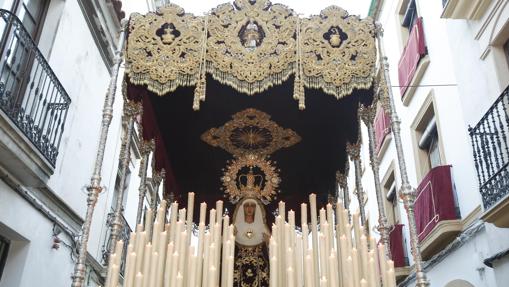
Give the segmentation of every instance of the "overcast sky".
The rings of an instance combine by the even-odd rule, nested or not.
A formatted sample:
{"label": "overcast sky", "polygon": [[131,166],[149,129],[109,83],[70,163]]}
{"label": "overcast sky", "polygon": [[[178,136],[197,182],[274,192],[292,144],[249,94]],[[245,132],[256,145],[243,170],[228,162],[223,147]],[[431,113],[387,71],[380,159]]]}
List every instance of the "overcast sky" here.
{"label": "overcast sky", "polygon": [[[286,5],[293,9],[298,13],[307,16],[311,14],[317,14],[324,8],[331,5],[337,5],[347,10],[351,14],[361,15],[362,17],[366,17],[371,0],[288,0],[273,0],[272,3],[281,3]],[[175,0],[170,2],[172,2],[184,8],[186,12],[193,13],[197,15],[201,15],[219,4],[233,1],[223,0]],[[123,9],[128,15],[132,12],[136,12],[145,13],[147,9],[146,0],[123,0]]]}

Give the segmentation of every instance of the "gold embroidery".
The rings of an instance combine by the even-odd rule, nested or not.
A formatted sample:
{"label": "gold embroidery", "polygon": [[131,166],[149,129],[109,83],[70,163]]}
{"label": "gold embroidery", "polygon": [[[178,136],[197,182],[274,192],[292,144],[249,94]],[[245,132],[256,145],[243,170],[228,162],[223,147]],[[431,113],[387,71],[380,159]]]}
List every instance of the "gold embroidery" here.
{"label": "gold embroidery", "polygon": [[207,143],[215,147],[220,147],[235,156],[241,156],[247,154],[257,154],[263,156],[269,155],[282,148],[286,148],[300,142],[301,138],[297,133],[290,129],[284,129],[270,119],[270,115],[258,110],[249,108],[233,115],[231,120],[226,123],[221,127],[211,129],[202,134],[201,139]]}
{"label": "gold embroidery", "polygon": [[195,85],[198,79],[200,64],[200,54],[204,41],[203,35],[204,25],[203,18],[184,13],[183,9],[173,3],[159,9],[157,13],[150,13],[146,15],[132,14],[130,22],[128,44],[126,52],[126,72],[129,76],[132,83],[139,85],[147,85],[148,89],[160,95],[173,91],[179,86],[190,86]]}
{"label": "gold embroidery", "polygon": [[[246,197],[252,197],[260,199],[265,203],[270,202],[277,193],[280,181],[277,168],[273,166],[273,162],[254,154],[248,154],[227,162],[227,166],[221,179],[225,193],[229,196],[230,200],[235,203],[241,198]],[[243,173],[245,169],[247,169],[248,173]],[[256,168],[256,172],[252,171]]]}
{"label": "gold embroidery", "polygon": [[276,84],[282,83],[292,72],[295,59],[295,27],[297,18],[292,10],[283,5],[277,4],[273,5],[267,0],[252,1],[248,0],[235,0],[233,4],[223,4],[212,10],[209,17],[210,21],[208,26],[209,36],[207,46],[207,69],[217,81],[229,85],[241,92],[251,95],[263,91]]}
{"label": "gold embroidery", "polygon": [[339,98],[351,94],[354,89],[366,89],[372,87],[376,57],[374,34],[375,30],[372,18],[360,19],[335,6],[328,7],[318,16],[300,18],[288,7],[265,0],[235,0],[233,4],[222,4],[203,17],[199,17],[184,13],[183,9],[173,4],[159,9],[157,13],[149,13],[144,16],[135,13],[131,18],[126,56],[126,72],[133,84],[146,85],[148,89],[161,96],[179,87],[196,85],[193,108],[197,110],[201,101],[205,100],[206,72],[221,83],[229,85],[240,92],[252,95],[263,91],[288,79],[291,74],[295,75],[294,98],[299,100],[299,109],[305,109],[304,87],[320,89]]}
{"label": "gold embroidery", "polygon": [[351,94],[354,89],[366,89],[372,86],[375,68],[376,54],[374,31],[375,27],[372,18],[360,19],[356,16],[350,15],[344,10],[336,6],[332,6],[323,10],[319,16],[314,16],[302,20],[301,33],[303,70],[305,85],[310,88],[320,88],[338,98]]}

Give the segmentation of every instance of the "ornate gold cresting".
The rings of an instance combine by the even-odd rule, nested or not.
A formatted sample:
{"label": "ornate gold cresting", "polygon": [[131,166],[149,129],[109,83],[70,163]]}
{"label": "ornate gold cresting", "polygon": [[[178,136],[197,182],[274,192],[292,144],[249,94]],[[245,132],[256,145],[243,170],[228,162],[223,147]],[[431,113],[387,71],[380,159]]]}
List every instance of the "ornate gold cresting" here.
{"label": "ornate gold cresting", "polygon": [[303,78],[306,87],[317,89],[321,88],[327,93],[339,98],[351,94],[354,89],[368,89],[372,84],[375,70],[376,58],[374,23],[371,18],[361,19],[336,6],[331,6],[321,11],[320,15],[302,19],[301,30]]}
{"label": "ornate gold cresting", "polygon": [[[221,179],[225,192],[233,203],[244,197],[252,197],[260,199],[262,202],[267,203],[271,201],[277,193],[280,181],[277,168],[275,167],[275,163],[259,155],[253,154],[247,154],[230,161],[227,166]],[[247,169],[247,171],[242,170]]]}
{"label": "ornate gold cresting", "polygon": [[292,130],[283,128],[271,120],[268,114],[255,109],[249,108],[233,115],[232,119],[219,128],[213,128],[202,134],[201,139],[212,146],[222,148],[233,155],[237,157],[248,154],[255,154],[263,156],[267,156],[280,149],[292,146],[301,140],[300,136]]}
{"label": "ornate gold cresting", "polygon": [[207,46],[207,70],[215,79],[236,89],[241,92],[251,95],[264,91],[276,84],[280,84],[288,78],[292,72],[295,59],[296,44],[295,33],[297,17],[293,11],[284,5],[276,4],[272,5],[270,1],[264,0],[255,1],[247,0],[236,0],[231,4],[223,4],[211,10],[209,18]]}
{"label": "ornate gold cresting", "polygon": [[354,89],[366,89],[372,86],[376,60],[373,22],[371,18],[361,19],[336,6],[325,8],[320,15],[300,19],[292,9],[280,4],[273,4],[267,0],[235,0],[233,4],[227,3],[214,8],[205,16],[199,17],[184,13],[183,9],[173,4],[159,9],[157,13],[149,13],[144,16],[135,14],[131,17],[126,62],[126,72],[134,84],[142,85],[159,95],[164,95],[180,86],[196,85],[193,109],[197,110],[206,95],[206,71],[215,79],[243,93],[251,95],[261,92],[288,79],[294,73],[294,98],[298,100],[300,110],[305,108],[305,87],[319,89],[338,98],[351,94]]}
{"label": "ornate gold cresting", "polygon": [[174,90],[180,86],[191,86],[197,84],[200,68],[200,58],[205,39],[203,38],[204,22],[202,18],[185,13],[183,9],[173,3],[162,7],[155,13],[150,13],[143,15],[136,13],[132,14],[129,23],[129,34],[126,55],[126,72],[129,76],[131,82],[138,85],[146,85],[149,90],[157,94],[162,95]]}

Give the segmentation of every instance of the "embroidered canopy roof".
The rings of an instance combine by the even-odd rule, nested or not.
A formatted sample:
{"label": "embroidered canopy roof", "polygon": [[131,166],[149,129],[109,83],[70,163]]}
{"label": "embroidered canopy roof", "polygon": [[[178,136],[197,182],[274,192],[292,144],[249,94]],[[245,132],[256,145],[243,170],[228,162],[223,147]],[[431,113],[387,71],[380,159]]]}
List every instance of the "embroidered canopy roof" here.
{"label": "embroidered canopy roof", "polygon": [[[303,18],[286,6],[266,1],[237,0],[217,7],[204,16],[195,16],[172,4],[147,15],[133,14],[130,19],[126,52],[126,95],[129,100],[143,102],[142,129],[144,141],[155,141],[156,169],[165,169],[167,181],[166,192],[177,195],[195,191],[198,200],[212,202],[221,198],[226,199],[221,186],[228,188],[232,170],[245,173],[244,179],[260,179],[252,173],[254,166],[274,181],[267,186],[278,187],[279,194],[267,189],[264,183],[255,183],[258,190],[263,191],[266,200],[281,199],[291,206],[303,201],[305,196],[311,192],[317,193],[323,202],[336,191],[335,173],[345,169],[347,143],[357,143],[359,131],[359,104],[370,105],[373,100],[373,84],[376,60],[375,27],[372,18],[361,19],[336,6],[325,8],[320,15]],[[234,193],[226,190],[230,198],[238,198],[246,188],[247,182],[238,183]],[[245,157],[253,154],[261,161],[254,163]]]}

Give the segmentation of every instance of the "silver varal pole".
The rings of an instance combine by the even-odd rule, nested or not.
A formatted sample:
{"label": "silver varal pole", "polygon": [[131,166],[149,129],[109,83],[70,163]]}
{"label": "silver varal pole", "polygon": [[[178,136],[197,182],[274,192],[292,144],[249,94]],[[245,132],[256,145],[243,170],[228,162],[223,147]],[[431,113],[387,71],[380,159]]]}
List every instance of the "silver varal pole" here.
{"label": "silver varal pole", "polygon": [[430,286],[424,271],[414,214],[414,206],[416,195],[416,190],[410,185],[404,156],[400,130],[400,120],[397,114],[389,75],[389,66],[383,45],[382,40],[383,29],[378,24],[377,38],[377,42],[381,66],[384,72],[380,84],[381,88],[386,89],[383,93],[387,99],[383,99],[382,102],[386,111],[390,111],[391,121],[391,126],[395,144],[402,183],[399,193],[400,198],[402,199],[406,210],[409,224],[411,251],[414,261],[416,277],[416,287],[423,287]]}
{"label": "silver varal pole", "polygon": [[141,224],[143,211],[143,205],[146,194],[147,188],[147,173],[150,153],[154,148],[154,144],[152,140],[147,142],[143,142],[141,146],[141,155],[140,168],[139,177],[140,175],[139,195],[138,206],[137,211],[136,224]]}
{"label": "silver varal pole", "polygon": [[379,161],[376,152],[375,140],[376,138],[373,124],[376,114],[376,101],[369,107],[361,106],[360,113],[363,120],[367,127],[368,131],[369,147],[370,165],[371,165],[373,174],[379,215],[378,218],[378,226],[377,228],[381,236],[381,240],[386,247],[386,254],[388,258],[392,258],[390,252],[389,229],[386,214],[384,203],[384,197],[381,186],[379,168]]}
{"label": "silver varal pole", "polygon": [[141,112],[141,106],[139,103],[131,102],[124,102],[124,108],[123,121],[125,122],[127,129],[122,138],[121,158],[119,167],[120,171],[120,179],[117,194],[116,201],[114,204],[114,213],[110,228],[111,228],[110,238],[108,247],[109,255],[113,254],[115,249],[116,244],[119,239],[120,233],[123,227],[122,212],[123,214],[123,203],[126,181],[127,170],[130,162],[131,148],[131,142],[134,131],[134,125],[135,117]]}
{"label": "silver varal pole", "polygon": [[353,144],[347,144],[347,152],[349,155],[350,159],[354,162],[355,182],[356,189],[355,193],[357,197],[359,205],[359,209],[361,221],[364,228],[368,228],[366,224],[365,203],[366,195],[363,188],[362,183],[362,170],[360,154],[360,149],[361,143],[360,132],[359,134],[359,138],[357,143]]}
{"label": "silver varal pole", "polygon": [[99,143],[96,155],[94,167],[89,186],[87,186],[87,208],[79,242],[78,256],[72,277],[72,287],[82,287],[83,285],[86,269],[86,256],[91,224],[95,206],[100,192],[102,191],[101,182],[101,174],[107,137],[109,128],[113,114],[113,105],[115,97],[117,80],[122,59],[122,52],[124,48],[127,23],[125,20],[121,26],[121,30],[119,38],[118,47],[115,55],[111,78],[105,98],[102,117],[102,121],[100,131]]}

